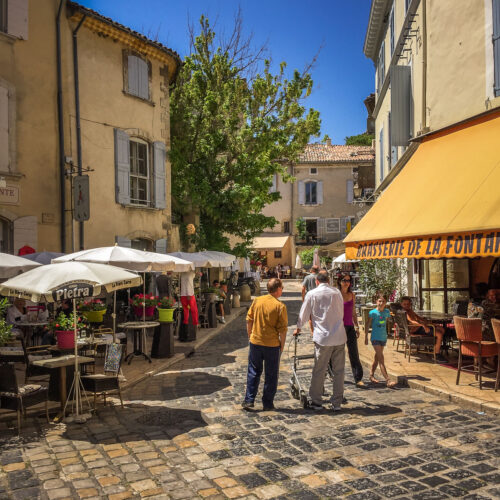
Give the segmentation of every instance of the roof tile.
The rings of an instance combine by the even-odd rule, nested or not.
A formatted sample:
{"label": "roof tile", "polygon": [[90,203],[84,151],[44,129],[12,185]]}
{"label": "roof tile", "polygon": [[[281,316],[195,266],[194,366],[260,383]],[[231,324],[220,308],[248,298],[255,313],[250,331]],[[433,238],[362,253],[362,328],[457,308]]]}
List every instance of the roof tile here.
{"label": "roof tile", "polygon": [[308,144],[305,148],[304,152],[300,155],[297,163],[341,163],[367,161],[374,161],[375,157],[375,151],[369,146],[334,145],[322,144]]}

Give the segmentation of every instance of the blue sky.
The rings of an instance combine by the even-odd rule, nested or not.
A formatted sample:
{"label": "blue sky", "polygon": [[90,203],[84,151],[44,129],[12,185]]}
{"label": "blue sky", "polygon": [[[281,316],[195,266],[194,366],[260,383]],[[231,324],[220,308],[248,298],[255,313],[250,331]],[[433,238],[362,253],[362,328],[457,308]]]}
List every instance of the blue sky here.
{"label": "blue sky", "polygon": [[370,0],[316,0],[308,2],[299,0],[231,0],[79,0],[82,4],[163,43],[184,57],[189,51],[187,31],[188,18],[196,22],[202,13],[207,14],[211,22],[217,21],[216,29],[230,29],[237,6],[241,5],[245,32],[254,34],[254,41],[258,45],[267,41],[270,54],[274,63],[286,61],[289,69],[302,69],[323,45],[316,65],[312,71],[314,90],[306,105],[320,111],[322,122],[321,138],[327,133],[335,144],[343,144],[345,136],[361,133],[366,130],[366,110],[362,101],[374,90],[374,64],[364,56],[362,50],[370,6]]}

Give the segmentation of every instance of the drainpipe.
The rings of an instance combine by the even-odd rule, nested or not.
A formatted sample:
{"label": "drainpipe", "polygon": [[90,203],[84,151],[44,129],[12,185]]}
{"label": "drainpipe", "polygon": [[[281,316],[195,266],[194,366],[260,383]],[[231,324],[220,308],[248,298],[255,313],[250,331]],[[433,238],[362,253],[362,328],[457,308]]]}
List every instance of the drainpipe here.
{"label": "drainpipe", "polygon": [[426,116],[427,110],[426,99],[427,77],[427,29],[426,0],[422,0],[422,131],[427,131],[427,125]]}
{"label": "drainpipe", "polygon": [[[78,58],[78,43],[77,35],[79,30],[86,18],[86,15],[83,15],[76,28],[74,29],[72,34],[73,38],[73,55],[74,77],[75,106],[76,122],[77,161],[78,175],[82,176],[82,156],[81,133],[80,107],[79,90]],[[84,221],[79,221],[79,242],[80,250],[84,250]]]}
{"label": "drainpipe", "polygon": [[57,75],[57,105],[58,109],[59,149],[60,199],[61,200],[60,217],[60,244],[61,252],[66,253],[66,228],[65,224],[66,214],[65,172],[64,132],[63,109],[62,82],[61,47],[60,17],[64,0],[60,0],[56,21],[56,53]]}

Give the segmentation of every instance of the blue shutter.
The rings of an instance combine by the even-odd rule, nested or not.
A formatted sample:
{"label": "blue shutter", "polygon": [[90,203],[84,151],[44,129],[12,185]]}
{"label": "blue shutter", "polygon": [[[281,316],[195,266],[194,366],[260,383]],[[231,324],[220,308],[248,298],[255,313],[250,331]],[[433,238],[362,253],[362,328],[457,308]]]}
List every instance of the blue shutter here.
{"label": "blue shutter", "polygon": [[394,52],[394,48],[395,30],[395,14],[394,10],[395,8],[394,3],[393,5],[390,16],[390,43],[391,57]]}
{"label": "blue shutter", "polygon": [[167,252],[167,239],[165,238],[160,239],[156,240],[155,245],[155,249],[156,253],[166,254]]}
{"label": "blue shutter", "polygon": [[166,148],[164,142],[158,141],[153,143],[154,173],[154,204],[156,208],[162,209],[166,209],[166,170],[165,166],[166,154]]}
{"label": "blue shutter", "polygon": [[391,73],[391,133],[390,142],[391,146],[407,146],[411,135],[411,109],[412,105],[411,84],[411,66],[392,66]]}
{"label": "blue shutter", "polygon": [[380,130],[379,139],[379,156],[380,176],[380,181],[382,182],[384,178],[384,154],[383,133],[383,129]]}
{"label": "blue shutter", "polygon": [[299,205],[304,205],[305,203],[305,186],[304,181],[299,181],[298,186],[298,201]]}
{"label": "blue shutter", "polygon": [[114,129],[115,143],[115,196],[116,202],[125,205],[130,204],[130,143],[128,134],[122,130],[118,129]]}
{"label": "blue shutter", "polygon": [[319,204],[323,204],[323,181],[319,181],[316,183],[317,191],[317,203]]}
{"label": "blue shutter", "polygon": [[128,55],[128,93],[138,96],[139,94],[139,69],[138,64],[139,60],[136,56]]}
{"label": "blue shutter", "polygon": [[494,63],[494,93],[495,97],[500,96],[500,0],[492,0],[493,24],[493,41]]}
{"label": "blue shutter", "polygon": [[353,188],[354,182],[352,179],[347,179],[346,184],[346,202],[348,203],[352,203],[354,198]]}
{"label": "blue shutter", "polygon": [[138,96],[144,99],[149,99],[149,70],[147,62],[139,58],[135,58],[137,59],[138,84]]}
{"label": "blue shutter", "polygon": [[385,74],[385,41],[383,41],[380,48],[378,61],[377,68],[377,93],[380,93],[384,82]]}

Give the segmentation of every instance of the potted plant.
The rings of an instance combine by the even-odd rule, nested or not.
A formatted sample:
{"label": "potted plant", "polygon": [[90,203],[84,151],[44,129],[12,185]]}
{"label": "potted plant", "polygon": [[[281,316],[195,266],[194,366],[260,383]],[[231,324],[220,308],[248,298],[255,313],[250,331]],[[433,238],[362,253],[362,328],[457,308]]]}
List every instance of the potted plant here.
{"label": "potted plant", "polygon": [[0,346],[4,345],[8,342],[12,340],[12,326],[6,322],[4,317],[9,306],[8,298],[0,299]]}
{"label": "potted plant", "polygon": [[131,300],[131,305],[133,306],[135,315],[139,318],[143,318],[143,312],[146,317],[151,317],[154,315],[154,311],[157,305],[158,301],[158,297],[151,294],[135,294]]}
{"label": "potted plant", "polygon": [[[67,317],[62,311],[50,324],[49,326],[55,333],[57,340],[57,345],[62,349],[74,349],[75,346],[74,341],[74,326],[75,318],[73,312]],[[76,316],[76,321],[77,331],[79,331],[85,327],[85,324],[81,316]]]}
{"label": "potted plant", "polygon": [[88,322],[93,323],[100,323],[103,321],[103,317],[107,309],[107,305],[99,299],[90,299],[92,300],[82,302],[78,305],[78,309],[87,320]]}
{"label": "potted plant", "polygon": [[207,300],[210,302],[214,302],[218,293],[218,289],[214,287],[209,287],[202,293],[206,296],[206,300]]}
{"label": "potted plant", "polygon": [[163,297],[158,301],[157,306],[159,316],[158,320],[161,322],[173,322],[174,307],[176,303],[175,299],[170,297]]}

